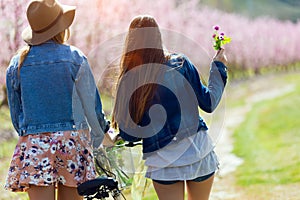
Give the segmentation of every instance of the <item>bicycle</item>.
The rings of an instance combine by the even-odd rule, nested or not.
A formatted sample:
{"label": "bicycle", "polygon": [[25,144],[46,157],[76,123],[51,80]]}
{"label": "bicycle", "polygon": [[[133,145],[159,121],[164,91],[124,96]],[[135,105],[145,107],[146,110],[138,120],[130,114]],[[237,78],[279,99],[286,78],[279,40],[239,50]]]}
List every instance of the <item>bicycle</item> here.
{"label": "bicycle", "polygon": [[[120,160],[116,160],[122,156],[120,151],[124,151],[124,147],[128,147],[130,148],[143,143],[139,142],[127,142],[125,143],[120,143],[111,147],[100,148],[94,150],[95,164],[97,173],[99,177],[93,180],[86,181],[78,186],[77,190],[79,195],[83,196],[88,200],[98,199],[103,200],[107,198],[111,197],[116,200],[126,199],[122,192],[122,190],[131,186],[132,177],[122,168],[126,165],[124,164],[120,164]],[[133,174],[133,169],[130,173]],[[131,157],[131,162],[133,158],[135,158]]]}

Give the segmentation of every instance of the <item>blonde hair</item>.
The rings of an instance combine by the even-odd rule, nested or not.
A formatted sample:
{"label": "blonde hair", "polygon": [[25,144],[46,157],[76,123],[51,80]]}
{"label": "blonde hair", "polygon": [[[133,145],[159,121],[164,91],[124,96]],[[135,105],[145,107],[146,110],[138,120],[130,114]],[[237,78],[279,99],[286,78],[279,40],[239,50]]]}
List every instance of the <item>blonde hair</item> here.
{"label": "blonde hair", "polygon": [[[65,30],[59,33],[51,39],[58,44],[63,44],[68,40],[70,36],[70,32],[69,29],[65,29]],[[27,45],[25,46],[19,50],[20,57],[19,60],[18,69],[18,73],[20,73],[21,68],[25,59],[27,56],[29,52],[31,47],[30,45]]]}
{"label": "blonde hair", "polygon": [[[157,23],[153,17],[148,15],[141,15],[136,17],[132,20],[130,24],[128,33],[125,41],[125,45],[121,59],[120,64],[120,73],[117,84],[116,99],[112,115],[112,127],[117,128],[116,116],[120,112],[124,111],[123,99],[126,98],[126,91],[120,91],[118,90],[120,82],[125,73],[134,68],[144,64],[148,64],[153,63],[162,64],[166,62],[167,58],[163,49],[161,34]],[[129,106],[129,115],[125,116],[131,117],[136,124],[140,122],[143,116],[145,111],[148,107],[149,102],[153,97],[156,90],[157,86],[156,84],[146,84],[136,90],[133,94],[130,99]],[[151,69],[151,73],[136,74],[135,82],[146,79],[145,76],[153,76],[157,77],[158,71],[159,71],[158,67],[153,66]],[[146,35],[148,31],[140,32],[138,35],[135,30],[139,28],[151,28],[151,34]],[[153,47],[147,47],[147,42],[149,43],[150,40]],[[128,119],[121,119],[125,121],[125,126],[129,125],[128,124]]]}

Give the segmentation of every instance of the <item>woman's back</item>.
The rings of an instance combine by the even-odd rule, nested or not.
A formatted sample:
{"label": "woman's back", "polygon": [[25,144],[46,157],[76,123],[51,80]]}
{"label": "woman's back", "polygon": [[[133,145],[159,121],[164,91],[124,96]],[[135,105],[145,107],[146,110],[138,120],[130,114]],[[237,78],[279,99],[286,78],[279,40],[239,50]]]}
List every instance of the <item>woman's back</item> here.
{"label": "woman's back", "polygon": [[56,43],[51,40],[43,44],[31,47],[29,52],[20,69],[18,67],[19,54],[13,59],[8,69],[8,77],[11,76],[8,80],[8,87],[15,91],[14,100],[19,102],[20,108],[15,110],[15,114],[19,116],[17,127],[21,130],[22,134],[52,131],[69,130],[88,128],[87,124],[84,117],[84,113],[75,86],[75,81],[77,78],[77,74],[81,66],[87,63],[85,56],[77,48],[70,46]]}

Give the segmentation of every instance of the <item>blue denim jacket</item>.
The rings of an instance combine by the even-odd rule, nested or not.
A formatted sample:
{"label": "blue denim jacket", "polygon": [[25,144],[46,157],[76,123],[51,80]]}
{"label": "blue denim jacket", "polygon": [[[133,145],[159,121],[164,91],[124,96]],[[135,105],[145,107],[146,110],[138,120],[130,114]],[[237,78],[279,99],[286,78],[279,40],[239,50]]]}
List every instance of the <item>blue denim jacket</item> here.
{"label": "blue denim jacket", "polygon": [[93,146],[98,147],[101,143],[106,132],[109,128],[109,124],[106,120],[103,111],[100,96],[95,83],[93,75],[86,57],[80,50],[72,46],[58,44],[51,40],[43,44],[32,46],[19,72],[18,71],[19,54],[13,57],[8,67],[6,80],[9,106],[13,125],[20,136],[31,134],[37,134],[45,132],[50,132],[70,130],[88,129],[90,125]]}
{"label": "blue denim jacket", "polygon": [[[157,87],[156,93],[150,105],[158,104],[163,105],[167,118],[165,123],[160,131],[150,137],[136,137],[127,130],[120,130],[120,134],[123,139],[129,141],[133,141],[143,140],[143,148],[144,158],[153,152],[167,145],[173,140],[179,140],[197,133],[200,130],[209,130],[203,119],[199,114],[198,106],[204,111],[210,113],[214,111],[220,102],[227,80],[227,67],[221,62],[217,61],[211,62],[210,74],[208,84],[206,87],[201,81],[199,75],[195,67],[192,63],[186,56],[179,54],[172,54],[170,59],[166,64],[170,69],[179,72],[183,80],[177,78],[175,79],[167,72],[165,73],[164,78],[165,82],[169,81],[174,85],[173,87],[177,90],[175,95],[169,88],[161,85]],[[145,113],[139,126],[146,126],[150,123],[158,122],[163,120],[160,114],[154,115],[152,113],[152,118],[149,117],[149,108]],[[182,105],[183,103],[179,102],[178,97],[185,97],[184,101],[186,105]],[[181,106],[185,106],[186,111],[181,110]],[[179,128],[182,123],[184,128]],[[188,85],[191,86],[189,91]],[[192,102],[194,98],[196,102]]]}

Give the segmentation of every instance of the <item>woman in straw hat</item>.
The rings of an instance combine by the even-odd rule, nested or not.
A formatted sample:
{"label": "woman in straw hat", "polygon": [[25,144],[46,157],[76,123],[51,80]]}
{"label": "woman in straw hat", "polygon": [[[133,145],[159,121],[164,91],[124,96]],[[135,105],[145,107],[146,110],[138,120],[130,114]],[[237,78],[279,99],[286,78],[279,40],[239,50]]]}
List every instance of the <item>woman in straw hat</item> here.
{"label": "woman in straw hat", "polygon": [[[28,45],[16,55],[12,59],[7,70],[7,91],[12,122],[19,136],[18,142],[15,149],[9,170],[5,188],[14,192],[27,191],[30,199],[54,200],[56,196],[60,199],[82,199],[77,193],[77,185],[96,177],[93,160],[92,147],[97,148],[103,143],[107,146],[111,141],[106,133],[109,128],[109,123],[106,119],[102,110],[101,100],[87,59],[83,53],[75,47],[64,44],[69,37],[69,28],[73,21],[75,13],[75,7],[61,4],[54,0],[31,1],[27,9],[27,18],[30,26],[23,31],[22,37]],[[57,187],[58,195],[54,194]]]}

